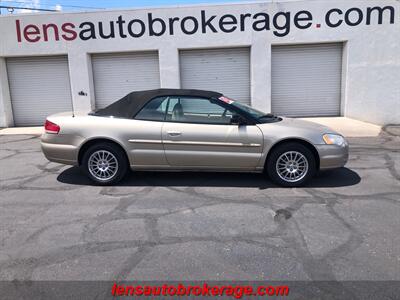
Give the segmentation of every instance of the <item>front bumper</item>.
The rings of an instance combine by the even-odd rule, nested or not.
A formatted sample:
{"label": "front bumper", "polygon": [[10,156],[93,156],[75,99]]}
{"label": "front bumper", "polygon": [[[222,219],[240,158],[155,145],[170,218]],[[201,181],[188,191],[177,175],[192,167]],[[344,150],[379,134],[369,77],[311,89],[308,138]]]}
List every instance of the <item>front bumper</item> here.
{"label": "front bumper", "polygon": [[324,170],[338,168],[343,167],[347,163],[349,155],[349,147],[347,142],[345,146],[327,145],[315,145],[319,155],[320,159],[320,170]]}

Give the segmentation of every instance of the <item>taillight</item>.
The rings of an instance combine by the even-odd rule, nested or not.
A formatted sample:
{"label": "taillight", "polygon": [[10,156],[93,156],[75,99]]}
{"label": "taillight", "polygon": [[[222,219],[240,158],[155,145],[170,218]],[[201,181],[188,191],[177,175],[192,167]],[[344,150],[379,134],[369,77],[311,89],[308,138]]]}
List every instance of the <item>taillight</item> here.
{"label": "taillight", "polygon": [[57,134],[58,134],[60,130],[60,126],[47,120],[46,119],[45,125],[45,129],[46,133]]}

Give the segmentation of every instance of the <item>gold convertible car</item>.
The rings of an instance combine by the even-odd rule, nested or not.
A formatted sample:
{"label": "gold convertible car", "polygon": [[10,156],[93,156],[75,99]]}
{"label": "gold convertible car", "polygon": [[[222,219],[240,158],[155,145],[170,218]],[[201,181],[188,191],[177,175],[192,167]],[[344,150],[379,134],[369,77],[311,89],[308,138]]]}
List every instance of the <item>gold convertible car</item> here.
{"label": "gold convertible car", "polygon": [[47,117],[45,131],[41,138],[42,151],[48,160],[64,164],[81,166],[86,175],[99,185],[115,184],[123,178],[129,169],[135,170],[214,171],[265,172],[276,183],[283,186],[301,186],[319,170],[337,168],[345,165],[348,158],[348,144],[342,136],[328,128],[314,123],[267,114],[228,98],[217,92],[175,89],[158,89],[146,91],[133,92],[105,108],[86,114],[61,113]]}

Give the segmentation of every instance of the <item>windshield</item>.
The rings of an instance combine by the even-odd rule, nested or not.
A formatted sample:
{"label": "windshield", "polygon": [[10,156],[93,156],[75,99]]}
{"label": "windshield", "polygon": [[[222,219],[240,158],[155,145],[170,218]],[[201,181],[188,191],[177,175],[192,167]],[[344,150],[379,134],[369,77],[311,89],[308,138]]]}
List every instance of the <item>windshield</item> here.
{"label": "windshield", "polygon": [[272,114],[266,114],[266,113],[253,108],[247,105],[233,100],[224,96],[219,98],[222,101],[240,109],[246,112],[256,119],[261,121],[262,120],[267,118],[269,119],[273,119],[278,118]]}

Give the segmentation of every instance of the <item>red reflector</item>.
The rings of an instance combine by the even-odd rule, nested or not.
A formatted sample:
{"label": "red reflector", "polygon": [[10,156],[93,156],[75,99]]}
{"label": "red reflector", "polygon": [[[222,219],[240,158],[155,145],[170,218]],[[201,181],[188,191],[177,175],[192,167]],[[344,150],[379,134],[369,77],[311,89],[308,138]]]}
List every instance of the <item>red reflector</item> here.
{"label": "red reflector", "polygon": [[45,129],[46,133],[53,133],[58,134],[60,130],[60,126],[47,120],[46,119],[45,125]]}

